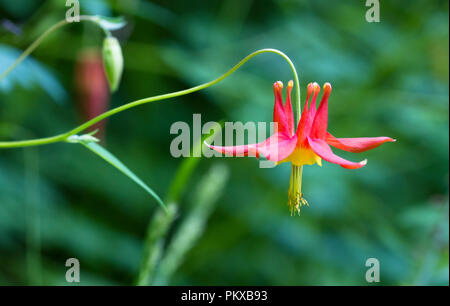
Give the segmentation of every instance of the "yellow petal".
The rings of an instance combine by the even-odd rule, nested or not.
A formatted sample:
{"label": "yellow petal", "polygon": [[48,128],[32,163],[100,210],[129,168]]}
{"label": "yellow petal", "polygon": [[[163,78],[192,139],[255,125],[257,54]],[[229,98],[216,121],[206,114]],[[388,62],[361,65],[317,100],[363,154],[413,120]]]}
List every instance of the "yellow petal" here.
{"label": "yellow petal", "polygon": [[322,166],[322,159],[312,151],[312,149],[304,147],[296,147],[292,154],[282,161],[288,161],[292,162],[292,164],[297,166],[308,165],[312,165],[316,163],[320,166]]}

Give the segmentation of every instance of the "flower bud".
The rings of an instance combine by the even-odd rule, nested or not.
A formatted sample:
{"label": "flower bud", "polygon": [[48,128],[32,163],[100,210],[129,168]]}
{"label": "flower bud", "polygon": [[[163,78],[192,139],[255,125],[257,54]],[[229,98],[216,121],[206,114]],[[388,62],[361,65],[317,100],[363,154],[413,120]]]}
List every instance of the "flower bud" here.
{"label": "flower bud", "polygon": [[[109,91],[107,78],[105,74],[101,53],[96,49],[85,49],[80,52],[77,58],[75,79],[74,77],[78,104],[82,122],[89,120],[107,111],[109,107],[110,92]],[[103,140],[106,124],[106,120],[102,120],[90,128],[89,130],[99,129],[98,137]]]}
{"label": "flower bud", "polygon": [[104,67],[106,74],[110,87],[110,91],[112,92],[116,91],[119,86],[123,69],[123,58],[121,49],[120,45],[118,41],[115,37],[109,36],[104,39],[103,46],[103,57]]}

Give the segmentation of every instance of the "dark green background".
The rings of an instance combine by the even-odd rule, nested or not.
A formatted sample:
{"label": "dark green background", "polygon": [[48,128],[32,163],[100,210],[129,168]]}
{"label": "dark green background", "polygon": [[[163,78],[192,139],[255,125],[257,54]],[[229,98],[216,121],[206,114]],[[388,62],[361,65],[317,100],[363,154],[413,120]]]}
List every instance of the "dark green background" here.
{"label": "dark green background", "polygon": [[[210,80],[223,73],[249,53],[261,48],[277,48],[289,55],[298,69],[303,92],[308,82],[332,82],[333,88],[329,109],[329,130],[338,137],[391,136],[398,141],[361,154],[336,153],[352,160],[368,159],[368,166],[358,170],[347,170],[333,164],[304,168],[303,190],[310,204],[299,217],[290,217],[286,204],[290,166],[283,164],[273,169],[260,169],[255,158],[202,159],[190,178],[181,202],[180,212],[167,241],[195,204],[196,185],[216,163],[228,168],[229,177],[208,220],[205,232],[183,259],[168,284],[209,285],[365,285],[366,259],[374,257],[380,261],[382,285],[449,285],[448,187],[449,147],[449,70],[448,1],[380,1],[380,23],[366,23],[364,1],[109,1],[80,1],[83,14],[124,15],[128,22],[127,27],[115,33],[123,47],[125,70],[119,91],[112,96],[110,108],[141,98],[187,88]],[[80,146],[71,144],[56,144],[37,148],[0,150],[0,285],[42,284],[65,284],[65,259],[76,256],[81,262],[81,284],[131,284],[137,273],[147,223],[158,205],[145,192],[109,165]],[[192,113],[201,113],[203,121],[271,121],[273,105],[272,83],[277,80],[287,81],[293,76],[286,63],[275,55],[265,54],[254,59],[223,82],[198,93],[133,109],[108,119],[105,146],[164,197],[182,160],[171,157],[168,147],[174,136],[169,134],[170,125],[178,120],[192,124]],[[32,74],[24,63],[9,78],[10,86],[0,86],[0,136],[2,140],[51,136],[69,130],[81,122],[74,83],[75,59],[85,46],[101,47],[102,31],[90,24],[73,24],[54,32],[32,55],[36,69]],[[18,55],[5,46],[23,50],[47,28],[65,16],[64,1],[0,0],[0,21],[9,20],[21,29],[17,35],[0,26],[0,72]]]}

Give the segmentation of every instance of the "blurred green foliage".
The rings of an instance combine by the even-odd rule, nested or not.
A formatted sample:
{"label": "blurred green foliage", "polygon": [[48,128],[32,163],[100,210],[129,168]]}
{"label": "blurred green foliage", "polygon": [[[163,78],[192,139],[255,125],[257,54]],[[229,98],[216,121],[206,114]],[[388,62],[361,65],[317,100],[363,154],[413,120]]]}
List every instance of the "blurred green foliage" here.
{"label": "blurred green foliage", "polygon": [[[381,1],[381,23],[366,23],[364,1],[250,1],[196,1],[80,0],[82,13],[125,17],[129,25],[115,33],[122,44],[125,68],[120,88],[111,98],[110,108],[141,98],[186,88],[216,78],[247,54],[260,48],[277,48],[289,55],[296,64],[303,90],[309,81],[330,82],[334,85],[329,108],[329,130],[338,137],[391,136],[398,141],[359,155],[338,153],[353,160],[368,158],[369,164],[360,170],[347,170],[326,162],[322,168],[305,166],[303,188],[310,207],[303,210],[301,217],[290,217],[286,204],[290,165],[283,164],[273,169],[259,169],[255,158],[202,159],[188,180],[173,228],[164,242],[169,255],[162,262],[159,278],[170,284],[195,285],[274,285],[365,284],[366,259],[374,257],[380,260],[382,285],[449,285],[448,169],[449,165],[449,25],[448,1]],[[81,265],[81,284],[131,284],[137,276],[148,222],[157,208],[152,198],[120,173],[80,146],[57,144],[37,148],[0,150],[0,285],[65,284],[66,258],[77,257]],[[198,93],[133,109],[108,119],[104,145],[159,194],[166,193],[182,160],[171,157],[168,147],[174,136],[169,133],[171,124],[178,121],[192,122],[192,113],[201,113],[203,121],[270,121],[273,104],[271,84],[276,80],[289,81],[291,70],[281,58],[266,53],[255,59],[221,83]],[[92,25],[80,23],[68,26],[51,35],[8,79],[0,82],[0,136],[2,140],[44,137],[67,131],[82,122],[74,80],[77,55],[87,47],[101,49],[102,31]],[[64,1],[0,0],[0,72],[45,29],[65,17]],[[205,176],[216,163],[225,163],[230,179],[219,188],[205,187]],[[176,229],[184,227],[197,232],[194,245],[186,247]],[[214,207],[202,196],[202,187],[224,196],[214,198]],[[197,210],[202,200],[208,208],[203,214]]]}

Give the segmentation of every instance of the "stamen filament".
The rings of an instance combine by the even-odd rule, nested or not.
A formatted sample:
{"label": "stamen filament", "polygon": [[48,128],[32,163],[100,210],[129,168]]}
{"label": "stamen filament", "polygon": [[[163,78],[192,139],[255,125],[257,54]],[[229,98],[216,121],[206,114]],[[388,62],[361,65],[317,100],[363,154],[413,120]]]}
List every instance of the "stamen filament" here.
{"label": "stamen filament", "polygon": [[292,165],[290,180],[290,185],[288,193],[288,204],[292,217],[296,214],[300,215],[302,205],[303,206],[309,206],[307,201],[303,198],[303,194],[301,190],[302,178],[302,166],[298,166]]}

